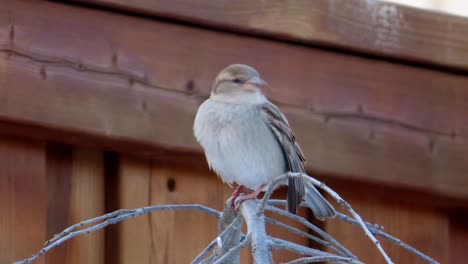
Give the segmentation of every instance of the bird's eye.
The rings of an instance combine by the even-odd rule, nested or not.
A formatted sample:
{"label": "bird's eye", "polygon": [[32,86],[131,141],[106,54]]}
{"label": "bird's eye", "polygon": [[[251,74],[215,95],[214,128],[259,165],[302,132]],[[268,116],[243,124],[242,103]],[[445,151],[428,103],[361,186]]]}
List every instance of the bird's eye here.
{"label": "bird's eye", "polygon": [[235,78],[232,80],[234,83],[239,83],[237,84],[242,83],[242,80],[239,78]]}

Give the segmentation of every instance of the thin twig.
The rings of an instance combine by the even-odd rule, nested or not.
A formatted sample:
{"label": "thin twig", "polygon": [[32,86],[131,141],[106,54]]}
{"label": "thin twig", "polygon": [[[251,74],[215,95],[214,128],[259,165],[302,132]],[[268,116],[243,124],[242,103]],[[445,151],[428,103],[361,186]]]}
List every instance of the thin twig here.
{"label": "thin twig", "polygon": [[101,216],[84,221],[81,222],[73,225],[69,227],[64,230],[59,234],[54,235],[54,237],[46,242],[45,242],[44,246],[47,246],[51,244],[69,234],[73,231],[80,228],[94,223],[101,222],[108,219],[114,218],[120,215],[123,215],[128,214],[134,212],[134,210],[131,210],[121,209]]}
{"label": "thin twig", "polygon": [[[284,249],[303,255],[323,257],[338,258],[344,258],[340,256],[339,256],[326,252],[320,250],[314,249],[293,243],[292,242],[277,238],[269,237],[270,242],[269,244],[271,249],[278,250],[286,250]],[[345,256],[344,260],[345,259],[350,263],[358,263],[360,264],[363,263],[353,258],[346,258]],[[338,261],[343,261],[343,259],[339,259]],[[349,262],[349,260],[351,260],[354,262]]]}
{"label": "thin twig", "polygon": [[334,262],[341,263],[339,262],[348,263],[356,263],[356,264],[361,263],[363,263],[352,258],[343,257],[337,256],[316,256],[314,257],[306,257],[302,258],[286,263],[287,264],[302,264],[320,262]]}
{"label": "thin twig", "polygon": [[[218,242],[221,237],[221,240],[221,241],[225,241],[222,238],[226,237],[230,238],[234,232],[236,232],[242,223],[240,216],[238,216],[226,227],[222,233],[218,236],[192,261],[192,264],[199,263],[201,262],[214,247],[219,244]],[[223,245],[221,245],[222,249]]]}
{"label": "thin twig", "polygon": [[216,238],[192,261],[192,264],[196,264],[200,263],[207,257],[208,253],[214,249],[216,247],[217,243],[217,238]]}
{"label": "thin twig", "polygon": [[[375,228],[373,224],[368,224],[368,227],[373,234],[380,236],[390,241],[399,246],[400,246],[411,253],[419,257],[428,263],[435,264],[439,264],[439,263],[428,256],[419,251],[407,244],[401,240],[390,235],[384,232],[380,229],[379,228]],[[344,221],[352,224],[356,226],[360,226],[359,222],[341,213],[337,213],[337,218],[338,218]]]}
{"label": "thin twig", "polygon": [[270,183],[270,184],[262,199],[259,209],[259,213],[261,213],[263,214],[270,198],[274,190],[276,189],[281,185],[285,183],[288,178],[288,173],[286,173],[276,178]]}
{"label": "thin twig", "polygon": [[[347,257],[351,257],[356,259],[358,258],[354,255],[347,249],[331,236],[319,228],[308,221],[304,218],[297,215],[292,214],[286,211],[270,205],[266,207],[267,210],[287,217],[296,221],[304,225],[319,235],[334,246],[330,248],[334,248],[343,255]],[[281,204],[285,204],[287,202],[283,200],[280,201],[276,200],[272,200],[273,203],[281,202]]]}
{"label": "thin twig", "polygon": [[289,173],[289,177],[301,177],[305,180],[306,188],[309,183],[318,187],[326,192],[348,211],[358,222],[366,234],[369,239],[374,243],[388,264],[393,264],[393,262],[382,247],[379,241],[375,237],[369,230],[367,226],[362,219],[360,215],[356,213],[352,207],[342,198],[333,190],[327,186],[323,183],[305,174],[301,173]]}
{"label": "thin twig", "polygon": [[[383,232],[381,226],[373,225],[366,222],[352,209],[350,205],[335,192],[324,184],[304,174],[298,173],[289,173],[279,177],[271,183],[263,199],[260,203],[250,200],[245,201],[240,207],[240,215],[229,207],[225,208],[223,213],[202,205],[163,205],[151,206],[129,210],[124,209],[78,223],[66,229],[45,243],[44,248],[30,258],[15,263],[29,263],[37,259],[53,248],[67,240],[79,235],[89,233],[124,220],[155,211],[168,210],[197,210],[215,216],[219,221],[220,235],[215,239],[194,259],[193,263],[239,263],[239,250],[251,243],[254,260],[259,263],[265,263],[272,262],[271,249],[284,249],[310,256],[295,260],[289,263],[297,264],[324,261],[343,263],[361,263],[353,254],[332,237],[302,217],[290,213],[273,206],[271,204],[285,205],[285,201],[269,200],[272,193],[279,185],[283,184],[288,177],[302,177],[305,181],[306,187],[311,188],[313,184],[328,193],[352,215],[354,219],[338,212],[337,217],[341,220],[361,227],[367,235],[375,244],[388,263],[392,263],[378,241],[373,235],[378,235],[402,247],[431,264],[439,264],[437,262],[398,239]],[[305,236],[335,251],[338,255],[311,248],[280,239],[268,237],[265,228],[265,221],[277,225],[297,234]],[[265,209],[287,217],[304,224],[308,228],[320,235],[323,239],[318,238],[303,231],[270,218],[265,218],[263,214]],[[246,236],[242,237],[241,227],[243,218],[247,224],[248,232]],[[214,250],[217,245],[222,251]],[[213,249],[215,253],[209,254]]]}
{"label": "thin twig", "polygon": [[226,251],[227,252],[212,264],[219,264],[224,263],[224,261],[231,257],[231,255],[235,254],[236,253],[241,249],[248,245],[251,241],[251,237],[252,237],[251,233],[248,233],[240,243],[234,247]]}
{"label": "thin twig", "polygon": [[[45,243],[45,247],[40,250],[40,251],[29,258],[14,263],[16,264],[29,263],[37,259],[53,248],[59,245],[65,241],[81,234],[87,234],[103,228],[109,225],[115,224],[126,219],[131,218],[155,211],[168,210],[195,210],[207,213],[219,218],[222,214],[218,211],[202,205],[194,204],[189,205],[183,204],[185,205],[163,205],[151,206],[130,210],[128,209],[118,210],[108,214],[84,221],[74,225],[66,229]],[[76,231],[72,231],[85,226],[96,223],[102,221],[104,222]]]}
{"label": "thin twig", "polygon": [[339,254],[343,253],[338,250],[330,243],[324,240],[314,236],[297,228],[288,225],[271,218],[267,217],[265,217],[265,221],[268,223],[279,226],[285,229],[297,234],[308,238],[317,243],[322,245],[326,247],[329,247],[335,251]]}

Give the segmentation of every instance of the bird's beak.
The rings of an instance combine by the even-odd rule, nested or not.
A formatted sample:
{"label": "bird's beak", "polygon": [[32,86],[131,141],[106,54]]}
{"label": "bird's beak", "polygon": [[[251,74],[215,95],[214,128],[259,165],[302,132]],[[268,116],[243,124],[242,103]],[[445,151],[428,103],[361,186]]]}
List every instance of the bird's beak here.
{"label": "bird's beak", "polygon": [[[264,81],[264,80],[259,77],[256,76],[251,78],[246,82],[245,82],[247,90],[248,89],[257,88],[264,88],[262,89],[268,88],[268,83]],[[254,87],[251,87],[252,86]]]}

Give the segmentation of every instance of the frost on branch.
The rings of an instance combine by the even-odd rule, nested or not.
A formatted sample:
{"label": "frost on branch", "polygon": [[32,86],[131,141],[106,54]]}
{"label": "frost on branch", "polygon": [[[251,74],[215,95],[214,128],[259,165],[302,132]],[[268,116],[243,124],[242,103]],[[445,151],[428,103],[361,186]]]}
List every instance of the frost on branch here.
{"label": "frost on branch", "polygon": [[[271,200],[270,197],[274,189],[286,182],[289,177],[302,177],[306,184],[306,188],[317,187],[329,194],[333,199],[339,203],[350,216],[342,213],[337,213],[337,218],[352,225],[358,226],[373,243],[388,263],[393,263],[375,236],[377,236],[392,242],[419,257],[427,263],[439,263],[395,237],[385,233],[380,226],[367,223],[353,210],[351,206],[334,191],[321,182],[307,175],[299,173],[288,173],[277,178],[270,186],[261,201],[249,200],[242,203],[238,212],[231,208],[231,203],[230,199],[226,202],[224,211],[220,212],[202,205],[195,204],[181,205],[157,205],[134,209],[123,209],[78,223],[68,228],[45,243],[44,247],[39,252],[28,258],[15,263],[29,263],[36,260],[53,248],[76,236],[89,233],[126,219],[157,211],[168,210],[194,210],[209,214],[218,219],[219,235],[213,239],[197,257],[191,263],[223,263],[236,264],[240,262],[240,250],[250,244],[254,263],[273,263],[272,250],[288,250],[297,253],[304,257],[288,262],[296,264],[321,262],[336,263],[362,263],[356,256],[331,236],[304,218],[290,213],[282,209],[285,204],[285,200]],[[304,236],[323,246],[328,252],[308,247],[268,235],[265,227],[266,223],[276,225],[298,235]],[[266,210],[290,218],[308,228],[311,232],[309,233],[283,223],[277,220],[263,216]],[[242,233],[242,227],[245,222],[247,229],[247,234]],[[300,206],[306,206],[305,202]]]}

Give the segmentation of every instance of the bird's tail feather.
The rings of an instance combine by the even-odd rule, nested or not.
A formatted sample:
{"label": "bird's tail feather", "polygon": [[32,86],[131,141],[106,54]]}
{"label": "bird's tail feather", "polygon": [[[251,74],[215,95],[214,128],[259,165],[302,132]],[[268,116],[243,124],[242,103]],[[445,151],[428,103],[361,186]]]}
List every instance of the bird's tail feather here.
{"label": "bird's tail feather", "polygon": [[315,217],[320,220],[324,220],[327,218],[336,217],[336,212],[332,205],[330,204],[312,184],[306,184],[305,193],[304,199],[307,205],[312,211]]}
{"label": "bird's tail feather", "polygon": [[288,212],[295,214],[304,197],[305,191],[303,180],[300,178],[289,178],[288,181],[287,205],[287,207]]}

